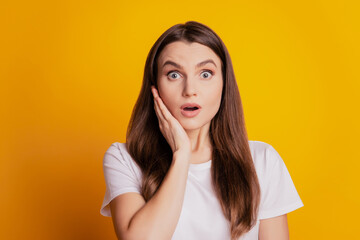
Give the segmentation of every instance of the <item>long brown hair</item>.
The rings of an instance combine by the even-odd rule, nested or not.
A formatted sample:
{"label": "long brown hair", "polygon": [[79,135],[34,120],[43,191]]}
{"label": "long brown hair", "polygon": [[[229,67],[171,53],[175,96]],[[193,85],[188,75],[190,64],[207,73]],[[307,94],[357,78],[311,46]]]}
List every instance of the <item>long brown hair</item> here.
{"label": "long brown hair", "polygon": [[218,112],[211,121],[209,132],[212,146],[212,163],[211,170],[212,182],[224,214],[230,223],[231,238],[236,239],[251,229],[256,223],[260,198],[260,188],[249,146],[245,125],[241,100],[230,57],[226,47],[218,35],[207,26],[194,21],[189,21],[184,24],[175,25],[164,32],[155,43],[148,54],[145,66],[142,86],[139,96],[133,110],[127,131],[126,145],[129,152],[141,169],[143,176],[141,192],[146,202],[154,195],[161,184],[170,166],[172,159],[172,150],[160,131],[157,117],[154,108],[154,102],[151,93],[151,85],[157,86],[157,59],[161,52],[167,44],[177,41],[197,42],[211,48],[218,56],[222,62],[223,89],[220,107]]}

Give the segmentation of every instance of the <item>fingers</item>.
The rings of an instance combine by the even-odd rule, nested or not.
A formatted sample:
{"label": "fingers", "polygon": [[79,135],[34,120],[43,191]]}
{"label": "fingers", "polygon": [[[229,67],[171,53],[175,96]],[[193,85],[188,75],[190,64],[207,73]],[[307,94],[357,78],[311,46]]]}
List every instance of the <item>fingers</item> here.
{"label": "fingers", "polygon": [[159,126],[160,130],[174,153],[176,151],[179,149],[190,149],[190,142],[186,133],[184,129],[177,120],[170,112],[160,97],[156,88],[152,85],[151,89],[154,99],[154,104],[155,112],[157,116],[159,122]]}
{"label": "fingers", "polygon": [[159,125],[160,129],[163,127],[166,122],[166,121],[163,115],[161,110],[160,109],[159,104],[157,100],[157,98],[159,98],[157,93],[155,87],[151,87],[153,88],[151,89],[154,97],[154,106],[155,112],[159,121]]}
{"label": "fingers", "polygon": [[157,116],[159,121],[163,124],[165,121],[165,119],[161,111],[157,100],[154,97],[154,104],[155,112]]}
{"label": "fingers", "polygon": [[154,97],[154,98],[158,97],[157,89],[155,88],[156,87],[152,85],[151,88],[152,93]]}
{"label": "fingers", "polygon": [[157,89],[154,87],[152,87],[152,93],[153,91],[155,106],[161,111],[159,111],[162,118],[162,120],[169,121],[171,121],[170,120],[172,116],[171,114],[165,105],[160,97],[159,97]]}

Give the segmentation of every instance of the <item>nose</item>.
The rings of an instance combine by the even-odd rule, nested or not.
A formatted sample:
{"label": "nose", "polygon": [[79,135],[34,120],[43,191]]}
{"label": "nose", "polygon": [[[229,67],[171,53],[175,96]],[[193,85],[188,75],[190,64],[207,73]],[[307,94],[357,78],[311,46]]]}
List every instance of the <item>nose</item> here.
{"label": "nose", "polygon": [[185,82],[184,80],[183,92],[183,96],[186,97],[197,96],[197,90],[196,85],[194,79],[186,78]]}

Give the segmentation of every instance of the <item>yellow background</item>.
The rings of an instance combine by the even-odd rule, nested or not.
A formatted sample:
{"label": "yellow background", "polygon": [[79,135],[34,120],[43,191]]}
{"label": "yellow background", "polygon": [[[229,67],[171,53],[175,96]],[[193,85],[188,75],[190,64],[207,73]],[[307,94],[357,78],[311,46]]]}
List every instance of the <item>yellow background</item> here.
{"label": "yellow background", "polygon": [[328,1],[324,0],[284,1],[277,0],[239,1],[74,1],[15,1],[0,2],[0,109],[1,113],[0,172],[1,239],[115,239],[111,218],[102,217],[99,212],[105,190],[101,159],[108,147],[115,141],[123,142],[129,118],[140,89],[146,56],[156,39],[172,25],[190,20],[198,21],[209,26],[223,39],[231,55],[243,103],[249,138],[269,143],[278,151],[284,160],[305,206],[288,215],[291,239],[355,239],[359,213],[359,97],[359,1]]}

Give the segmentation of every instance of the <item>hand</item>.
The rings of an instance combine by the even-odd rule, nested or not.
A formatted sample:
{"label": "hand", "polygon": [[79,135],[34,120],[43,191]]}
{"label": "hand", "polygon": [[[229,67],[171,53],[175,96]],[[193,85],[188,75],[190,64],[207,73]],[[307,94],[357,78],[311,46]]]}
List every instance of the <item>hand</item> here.
{"label": "hand", "polygon": [[187,153],[191,153],[191,146],[190,141],[187,134],[184,129],[181,125],[176,118],[174,118],[165,105],[159,95],[157,90],[154,86],[150,87],[154,97],[154,106],[157,117],[159,121],[159,126],[160,130],[170,146],[174,154],[178,150],[184,151]]}

